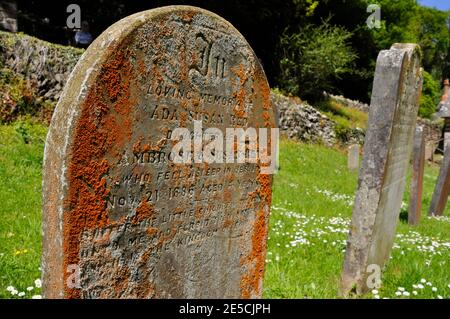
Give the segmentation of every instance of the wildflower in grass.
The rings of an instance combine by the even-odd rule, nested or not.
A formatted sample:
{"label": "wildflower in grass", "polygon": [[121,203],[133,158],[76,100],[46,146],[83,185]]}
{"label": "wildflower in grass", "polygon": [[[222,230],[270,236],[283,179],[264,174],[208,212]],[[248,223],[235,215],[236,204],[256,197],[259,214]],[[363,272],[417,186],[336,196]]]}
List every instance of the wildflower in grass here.
{"label": "wildflower in grass", "polygon": [[26,290],[29,291],[33,290],[35,288],[31,286],[29,287],[27,287]]}
{"label": "wildflower in grass", "polygon": [[36,279],[34,282],[36,287],[39,288],[41,288],[42,284],[40,279]]}
{"label": "wildflower in grass", "polygon": [[403,287],[398,287],[398,291],[403,292],[405,291],[405,288]]}
{"label": "wildflower in grass", "polygon": [[416,291],[411,292],[414,294],[412,295],[418,295],[418,292]]}
{"label": "wildflower in grass", "polygon": [[419,284],[417,285],[418,289],[424,289],[424,286],[421,284]]}
{"label": "wildflower in grass", "polygon": [[33,294],[32,299],[42,299],[42,296],[40,295],[34,295]]}
{"label": "wildflower in grass", "polygon": [[403,294],[403,296],[408,296],[406,297],[410,296],[410,293],[408,291],[404,291]]}
{"label": "wildflower in grass", "polygon": [[377,295],[378,294],[378,290],[374,289],[372,290],[372,294]]}
{"label": "wildflower in grass", "polygon": [[374,299],[380,299],[380,296],[378,295],[374,295]]}
{"label": "wildflower in grass", "polygon": [[21,297],[25,296],[25,292],[20,292],[19,291],[18,296]]}
{"label": "wildflower in grass", "polygon": [[402,294],[402,292],[398,291],[396,292],[395,293],[396,296],[401,296]]}
{"label": "wildflower in grass", "polygon": [[10,291],[11,295],[17,295],[18,293],[19,292],[15,289],[14,289]]}
{"label": "wildflower in grass", "polygon": [[442,299],[444,298],[440,295],[438,295],[437,297],[438,299]]}
{"label": "wildflower in grass", "polygon": [[422,283],[426,283],[427,282],[426,279],[421,279],[420,282]]}
{"label": "wildflower in grass", "polygon": [[432,291],[435,292],[438,290],[437,287],[432,287]]}
{"label": "wildflower in grass", "polygon": [[9,292],[10,292],[14,290],[16,289],[12,286],[9,286],[5,289]]}
{"label": "wildflower in grass", "polygon": [[19,250],[15,251],[14,255],[16,256],[19,255],[24,254],[28,252],[28,249],[22,249],[24,250]]}

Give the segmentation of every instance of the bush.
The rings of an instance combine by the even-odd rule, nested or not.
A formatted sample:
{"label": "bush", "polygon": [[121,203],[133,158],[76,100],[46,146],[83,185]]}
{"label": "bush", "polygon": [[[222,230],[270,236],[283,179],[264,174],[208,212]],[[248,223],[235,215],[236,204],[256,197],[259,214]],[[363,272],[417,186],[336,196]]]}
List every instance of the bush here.
{"label": "bush", "polygon": [[439,102],[441,94],[439,82],[434,79],[430,73],[423,71],[423,82],[422,95],[420,101],[419,116],[425,118],[430,118],[436,111],[437,106]]}
{"label": "bush", "polygon": [[356,57],[351,48],[346,42],[353,34],[340,27],[329,25],[326,20],[318,27],[312,25],[308,25],[297,32],[289,34],[288,29],[284,32],[280,40],[281,54],[282,54],[280,62],[281,73],[279,81],[281,87],[285,92],[305,98],[311,98],[315,99],[321,96],[324,90],[329,90],[334,79],[338,78],[343,74],[349,71],[349,69]]}

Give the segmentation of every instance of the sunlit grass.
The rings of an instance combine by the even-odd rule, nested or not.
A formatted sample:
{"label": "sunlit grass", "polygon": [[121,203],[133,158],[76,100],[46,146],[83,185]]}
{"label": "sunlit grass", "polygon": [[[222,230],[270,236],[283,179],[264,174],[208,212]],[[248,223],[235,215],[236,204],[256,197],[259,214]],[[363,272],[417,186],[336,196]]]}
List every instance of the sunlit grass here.
{"label": "sunlit grass", "polygon": [[[272,215],[270,221],[270,233],[264,289],[264,296],[270,298],[336,298],[347,233],[357,181],[357,174],[346,169],[346,155],[341,151],[320,146],[297,143],[292,141],[282,140],[280,155],[280,171],[274,178]],[[41,234],[41,167],[46,127],[28,122],[18,122],[13,125],[0,125],[0,298],[17,298],[22,291],[25,299],[40,294],[40,282],[35,282],[40,276]],[[425,173],[423,214],[421,224],[416,227],[409,227],[403,219],[400,223],[395,247],[384,277],[383,287],[377,292],[379,297],[426,298],[450,298],[449,256],[450,222],[448,217],[439,220],[431,219],[426,216],[438,169],[428,166]],[[444,216],[450,216],[448,206]],[[406,193],[404,203],[409,202]]]}
{"label": "sunlit grass", "polygon": [[[273,207],[270,223],[270,235],[266,268],[264,296],[270,298],[336,298],[338,294],[337,290],[343,261],[349,223],[351,218],[353,200],[357,185],[357,173],[347,171],[346,155],[339,151],[315,145],[309,145],[283,140],[281,144],[280,159],[281,169],[274,179],[273,196]],[[446,217],[440,220],[427,218],[427,211],[438,171],[436,167],[427,166],[424,184],[424,201],[421,224],[416,227],[410,227],[404,218],[399,223],[398,234],[392,256],[384,275],[382,288],[366,297],[411,298],[450,298],[450,276],[448,272],[450,261],[450,219]],[[449,216],[450,210],[448,206],[444,215]],[[420,283],[423,278],[428,284]],[[407,206],[401,215],[405,216]],[[404,202],[408,203],[406,193]],[[422,289],[417,285],[425,285]]]}

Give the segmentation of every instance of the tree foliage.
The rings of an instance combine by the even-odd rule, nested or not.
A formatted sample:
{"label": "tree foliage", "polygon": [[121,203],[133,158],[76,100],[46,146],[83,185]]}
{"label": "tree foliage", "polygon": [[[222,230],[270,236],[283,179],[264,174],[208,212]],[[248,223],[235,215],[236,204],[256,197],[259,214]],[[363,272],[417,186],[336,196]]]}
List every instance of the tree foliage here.
{"label": "tree foliage", "polygon": [[423,71],[423,82],[422,95],[420,101],[419,116],[426,118],[430,118],[436,111],[436,107],[439,102],[441,93],[440,87],[440,83],[434,79],[430,73]]}
{"label": "tree foliage", "polygon": [[[271,86],[295,93],[303,97],[318,97],[323,89],[369,103],[377,55],[381,49],[389,49],[392,44],[398,42],[414,42],[421,45],[423,53],[423,67],[440,84],[443,79],[450,76],[450,13],[424,7],[413,0],[221,0],[158,0],[146,1],[102,0],[98,1],[78,0],[82,13],[82,18],[90,23],[93,35],[97,36],[110,25],[120,19],[136,12],[166,5],[181,4],[198,6],[217,13],[232,23],[246,38],[262,62]],[[17,0],[19,9],[19,30],[53,42],[67,44],[67,36],[72,36],[64,28],[67,16],[66,8],[73,0]],[[368,28],[366,21],[370,14],[367,10],[369,4],[378,4],[381,9],[381,28]],[[430,95],[429,106],[435,98]],[[424,100],[429,95],[425,91]]]}
{"label": "tree foliage", "polygon": [[281,37],[280,45],[282,53],[280,61],[281,69],[279,84],[284,90],[294,95],[300,95],[307,98],[309,97],[316,98],[320,96],[321,91],[326,90],[332,90],[332,80],[339,77],[347,72],[356,56],[346,41],[353,35],[343,28],[336,26],[332,26],[325,21],[323,24],[317,27],[311,24],[306,26],[297,32],[290,33],[286,32]]}

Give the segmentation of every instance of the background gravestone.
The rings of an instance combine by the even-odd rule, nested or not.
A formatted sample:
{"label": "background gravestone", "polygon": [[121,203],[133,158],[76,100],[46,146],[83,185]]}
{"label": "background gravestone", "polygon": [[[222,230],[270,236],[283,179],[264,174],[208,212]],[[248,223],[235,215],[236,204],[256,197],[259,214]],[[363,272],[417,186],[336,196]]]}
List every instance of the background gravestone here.
{"label": "background gravestone", "polygon": [[348,169],[350,170],[354,170],[354,171],[358,170],[359,166],[359,159],[360,145],[358,144],[353,145],[349,146],[348,151]]}
{"label": "background gravestone", "polygon": [[175,128],[184,127],[192,131],[195,120],[201,121],[203,129],[214,127],[223,131],[227,128],[275,128],[275,113],[269,102],[269,86],[259,61],[241,34],[219,16],[198,8],[183,6],[172,6],[138,13],[119,21],[99,36],[83,55],[71,75],[55,110],[45,147],[43,197],[43,293],[45,298],[250,298],[261,297],[271,196],[271,175],[261,174],[260,163],[226,164],[174,164],[169,157],[172,147],[171,133]]}
{"label": "background gravestone", "polygon": [[341,294],[346,295],[354,289],[357,294],[364,293],[378,285],[378,279],[374,285],[368,283],[368,276],[373,273],[373,268],[383,269],[384,264],[389,257],[395,235],[395,231],[398,221],[406,180],[406,175],[411,153],[413,135],[416,124],[422,80],[420,64],[420,50],[417,45],[409,44],[394,44],[390,50],[381,51],[377,60],[369,117],[368,127],[365,139],[363,161],[359,174],[358,189],[356,195],[346,252],[341,284]]}
{"label": "background gravestone", "polygon": [[411,225],[418,225],[420,220],[422,206],[423,184],[424,171],[425,159],[425,141],[424,134],[422,126],[418,126],[415,132],[414,139],[412,165],[412,176],[410,188],[410,196],[408,212],[408,223]]}
{"label": "background gravestone", "polygon": [[429,216],[442,216],[444,212],[450,193],[450,142],[446,144],[445,153],[436,185],[433,195],[429,210]]}

